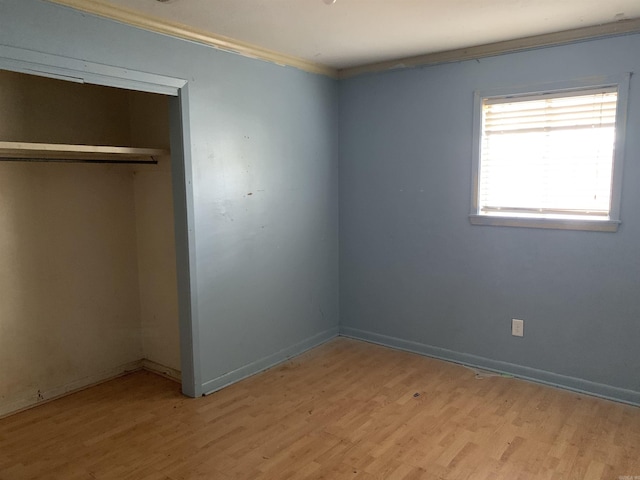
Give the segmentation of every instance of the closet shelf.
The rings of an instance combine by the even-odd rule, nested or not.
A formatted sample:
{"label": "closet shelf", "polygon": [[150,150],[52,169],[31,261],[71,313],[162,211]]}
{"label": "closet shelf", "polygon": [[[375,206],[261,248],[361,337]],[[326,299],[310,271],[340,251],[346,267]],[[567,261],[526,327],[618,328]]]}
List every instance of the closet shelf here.
{"label": "closet shelf", "polygon": [[76,162],[97,163],[142,164],[157,164],[157,157],[171,154],[168,150],[152,148],[142,148],[111,146],[105,146],[62,144],[12,142],[0,141],[0,161]]}

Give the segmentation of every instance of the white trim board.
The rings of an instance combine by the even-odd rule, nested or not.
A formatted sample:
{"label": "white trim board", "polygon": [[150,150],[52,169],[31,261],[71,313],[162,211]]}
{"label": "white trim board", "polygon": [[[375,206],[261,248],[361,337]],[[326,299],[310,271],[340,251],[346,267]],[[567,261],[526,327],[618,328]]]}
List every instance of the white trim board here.
{"label": "white trim board", "polygon": [[339,70],[338,79],[344,79],[366,74],[394,70],[473,60],[505,54],[587,41],[596,39],[640,33],[640,18],[636,18],[598,25],[539,35],[439,52],[432,53],[363,65]]}
{"label": "white trim board", "polygon": [[181,372],[178,370],[161,364],[145,358],[141,360],[141,369],[151,372],[169,379],[178,383],[181,383]]}
{"label": "white trim board", "polygon": [[201,386],[205,396],[221,389],[264,371],[303,353],[324,343],[338,336],[340,327],[336,326],[314,335],[280,351],[257,360],[251,363],[206,382]]}
{"label": "white trim board", "polygon": [[101,384],[131,373],[143,370],[159,375],[179,383],[181,375],[179,371],[144,358],[102,371],[47,390],[37,390],[33,393],[0,401],[0,418],[14,414],[58,399]]}
{"label": "white trim board", "polygon": [[611,386],[586,380],[528,367],[469,354],[462,353],[421,343],[349,327],[340,326],[340,336],[356,339],[392,348],[481,369],[513,376],[517,378],[554,387],[603,398],[636,406],[640,406],[640,392]]}
{"label": "white trim board", "polygon": [[130,9],[112,5],[102,0],[48,0],[48,1],[98,16],[154,32],[210,46],[217,49],[231,52],[251,58],[255,58],[271,62],[279,65],[288,66],[312,73],[333,77],[337,77],[337,70],[330,67],[240,41],[185,25],[144,14]]}
{"label": "white trim board", "polygon": [[251,58],[256,58],[280,65],[293,67],[309,72],[340,79],[353,77],[361,74],[483,58],[507,53],[578,42],[592,39],[629,34],[640,33],[640,18],[620,20],[620,21],[503,41],[488,44],[395,59],[339,69],[292,56],[177,23],[146,15],[130,9],[112,5],[103,0],[46,0],[53,3],[154,32],[210,46],[218,49],[235,53]]}
{"label": "white trim board", "polygon": [[52,388],[48,390],[37,390],[30,394],[22,394],[21,396],[4,399],[0,404],[0,418],[34,407],[97,385],[121,376],[142,369],[142,360],[137,360],[102,371],[98,373],[77,379],[69,383]]}

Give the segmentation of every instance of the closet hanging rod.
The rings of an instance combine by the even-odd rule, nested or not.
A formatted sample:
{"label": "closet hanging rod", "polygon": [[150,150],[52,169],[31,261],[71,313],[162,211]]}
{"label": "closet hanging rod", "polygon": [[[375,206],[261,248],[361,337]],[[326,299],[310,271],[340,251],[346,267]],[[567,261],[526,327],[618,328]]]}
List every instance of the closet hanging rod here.
{"label": "closet hanging rod", "polygon": [[120,160],[98,159],[88,159],[76,158],[72,159],[56,158],[45,158],[23,157],[0,157],[0,161],[17,162],[44,163],[81,163],[104,164],[136,164],[140,165],[144,164],[151,165],[157,165],[158,161],[154,158],[150,160],[138,160],[132,159],[128,160],[126,159]]}
{"label": "closet hanging rod", "polygon": [[158,164],[157,157],[170,155],[169,150],[154,148],[124,147],[118,146],[37,143],[23,142],[12,142],[0,141],[0,161],[62,162],[71,163],[94,163],[117,164]]}

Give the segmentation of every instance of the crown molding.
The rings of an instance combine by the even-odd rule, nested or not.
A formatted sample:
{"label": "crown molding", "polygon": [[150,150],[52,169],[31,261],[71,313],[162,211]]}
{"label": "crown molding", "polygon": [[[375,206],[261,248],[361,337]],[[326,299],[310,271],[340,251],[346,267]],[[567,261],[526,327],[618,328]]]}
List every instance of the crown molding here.
{"label": "crown molding", "polygon": [[239,54],[244,56],[263,60],[283,66],[289,66],[311,73],[325,75],[337,79],[337,70],[333,68],[295,57],[273,51],[247,43],[242,42],[223,36],[214,34],[175,22],[165,20],[122,7],[112,5],[103,0],[46,0],[52,3],[57,4],[154,32],[164,34],[210,46],[214,48]]}
{"label": "crown molding", "polygon": [[151,31],[191,41],[252,58],[260,59],[280,65],[293,67],[308,72],[341,79],[349,78],[364,74],[477,59],[538,48],[554,46],[607,37],[640,33],[640,18],[631,19],[551,33],[439,52],[338,69],[284,54],[178,23],[143,14],[133,10],[110,4],[105,0],[47,0],[47,1]]}
{"label": "crown molding", "polygon": [[572,43],[600,38],[640,33],[640,18],[636,18],[593,26],[584,27],[558,32],[533,36],[470,47],[380,62],[342,69],[338,70],[338,79],[349,78],[368,73],[382,72],[392,70],[471,60],[503,54]]}

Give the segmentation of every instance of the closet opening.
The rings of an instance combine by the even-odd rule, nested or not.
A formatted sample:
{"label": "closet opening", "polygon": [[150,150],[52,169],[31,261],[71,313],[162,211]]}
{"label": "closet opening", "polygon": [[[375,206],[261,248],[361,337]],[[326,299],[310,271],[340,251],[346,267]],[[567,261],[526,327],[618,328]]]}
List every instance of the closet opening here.
{"label": "closet opening", "polygon": [[190,309],[189,259],[184,164],[184,133],[179,97],[116,87],[75,82],[9,70],[0,70],[0,313],[0,416],[139,368],[146,368],[182,382],[184,394],[195,396]]}

